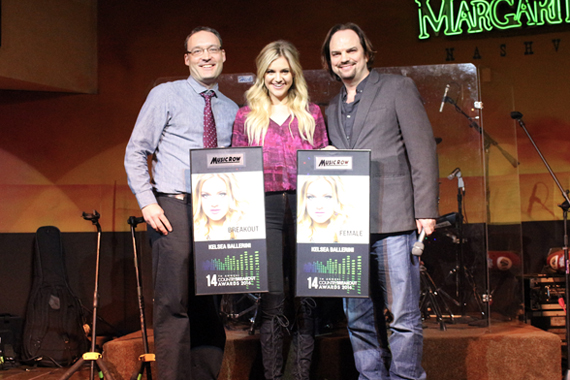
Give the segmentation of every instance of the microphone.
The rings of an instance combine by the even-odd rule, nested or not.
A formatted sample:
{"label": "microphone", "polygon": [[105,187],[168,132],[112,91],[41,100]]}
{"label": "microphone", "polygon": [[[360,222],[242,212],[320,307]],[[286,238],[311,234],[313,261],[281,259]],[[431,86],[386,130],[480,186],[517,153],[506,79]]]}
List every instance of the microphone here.
{"label": "microphone", "polygon": [[451,85],[447,84],[445,90],[440,107],[439,112],[441,113],[443,109],[446,102],[448,91]]}
{"label": "microphone", "polygon": [[457,167],[449,174],[447,178],[450,180],[451,180],[455,177],[457,177],[458,181],[458,187],[463,189],[464,191],[465,189],[465,187],[464,182],[462,176],[461,169],[458,167]]}
{"label": "microphone", "polygon": [[412,250],[412,254],[415,256],[421,256],[423,252],[424,248],[424,244],[423,241],[425,238],[426,234],[424,229],[422,227],[422,229],[419,236],[417,241],[414,244]]}
{"label": "microphone", "polygon": [[461,172],[459,167],[457,167],[447,176],[448,180],[451,180],[459,174],[459,176],[461,176]]}
{"label": "microphone", "polygon": [[[517,121],[520,126],[524,129],[526,129],[523,121],[522,120],[523,114],[517,111],[513,111],[510,115],[513,120]],[[528,135],[528,132],[527,133]]]}

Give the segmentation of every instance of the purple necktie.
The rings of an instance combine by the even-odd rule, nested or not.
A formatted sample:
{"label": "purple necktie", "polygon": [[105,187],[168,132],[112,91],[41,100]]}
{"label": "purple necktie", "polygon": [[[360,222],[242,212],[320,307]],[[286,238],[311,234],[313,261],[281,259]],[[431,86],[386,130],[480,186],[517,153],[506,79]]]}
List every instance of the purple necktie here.
{"label": "purple necktie", "polygon": [[216,148],[218,144],[217,143],[217,136],[215,122],[211,106],[211,98],[216,94],[212,91],[207,91],[199,94],[205,99],[204,118],[204,131],[203,140],[204,148]]}

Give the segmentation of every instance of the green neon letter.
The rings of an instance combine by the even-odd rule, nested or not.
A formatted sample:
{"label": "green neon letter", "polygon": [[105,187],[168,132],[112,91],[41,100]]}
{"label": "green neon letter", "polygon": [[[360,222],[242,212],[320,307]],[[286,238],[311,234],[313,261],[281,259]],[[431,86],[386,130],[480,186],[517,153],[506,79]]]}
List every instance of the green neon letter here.
{"label": "green neon letter", "polygon": [[537,25],[552,24],[558,24],[562,23],[562,19],[561,8],[560,0],[546,0],[542,1],[535,1],[535,14],[537,22]]}
{"label": "green neon letter", "polygon": [[467,1],[463,0],[460,4],[455,24],[454,31],[461,33],[461,28],[463,23],[467,23],[468,30],[470,33],[473,26],[473,18],[471,14],[471,10]]}
{"label": "green neon letter", "polygon": [[460,34],[461,30],[456,31],[453,27],[453,0],[442,0],[442,2],[438,17],[436,17],[430,5],[430,0],[414,0],[420,9],[418,9],[420,30],[419,39],[426,39],[430,37],[427,30],[428,23],[436,34],[441,30],[444,22],[446,26],[444,32],[447,35],[453,35]]}
{"label": "green neon letter", "polygon": [[512,8],[514,0],[493,0],[491,4],[490,13],[489,11],[490,16],[491,24],[495,27],[499,29],[508,29],[522,26],[520,22],[517,18],[517,13],[506,13],[504,17],[504,21],[499,19],[497,16],[497,10],[500,3],[505,2]]}
{"label": "green neon letter", "polygon": [[516,19],[522,24],[522,18],[525,13],[527,20],[527,25],[533,26],[537,25],[536,16],[534,12],[533,6],[528,1],[536,2],[533,0],[519,0],[519,3],[517,9],[516,15]]}
{"label": "green neon letter", "polygon": [[477,33],[481,32],[485,30],[488,31],[492,30],[492,27],[489,23],[489,4],[487,0],[472,0],[471,4],[473,8],[473,21],[472,28],[469,29],[469,33]]}

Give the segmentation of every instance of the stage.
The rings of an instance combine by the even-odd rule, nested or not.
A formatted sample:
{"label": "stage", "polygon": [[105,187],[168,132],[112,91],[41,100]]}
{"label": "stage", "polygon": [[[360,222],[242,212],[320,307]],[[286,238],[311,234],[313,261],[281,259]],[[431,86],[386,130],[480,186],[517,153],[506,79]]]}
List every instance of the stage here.
{"label": "stage", "polygon": [[[558,336],[519,322],[503,322],[493,321],[490,328],[470,326],[466,323],[446,324],[448,330],[442,331],[434,320],[430,319],[425,324],[423,365],[427,373],[427,378],[435,380],[533,380],[559,380],[561,376],[561,342]],[[330,333],[318,336],[312,365],[312,380],[347,380],[358,379],[352,359],[352,353],[346,330],[340,327]],[[249,335],[247,330],[228,330],[226,349],[220,380],[262,380],[258,334]],[[129,380],[135,368],[139,355],[143,353],[140,331],[104,343],[103,356],[116,380]],[[0,380],[58,380],[66,369],[17,367],[0,372]],[[72,380],[89,379],[89,369],[84,369],[72,376]],[[152,350],[152,330],[149,330],[149,342]],[[285,379],[290,379],[290,371],[287,369]],[[153,378],[158,379],[155,372]]]}

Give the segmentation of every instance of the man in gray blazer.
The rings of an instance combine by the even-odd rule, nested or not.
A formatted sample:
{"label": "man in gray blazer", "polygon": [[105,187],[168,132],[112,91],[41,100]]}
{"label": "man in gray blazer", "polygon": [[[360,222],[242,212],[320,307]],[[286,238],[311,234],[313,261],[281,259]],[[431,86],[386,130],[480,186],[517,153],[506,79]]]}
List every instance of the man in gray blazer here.
{"label": "man in gray blazer", "polygon": [[[419,93],[413,81],[404,76],[380,74],[371,70],[375,52],[370,41],[357,25],[350,23],[336,25],[329,31],[322,48],[322,62],[332,76],[344,84],[340,93],[332,99],[326,111],[329,138],[337,149],[371,149],[371,299],[346,298],[344,304],[356,366],[362,379],[425,379],[426,375],[421,365],[423,342],[421,314],[419,307],[420,287],[419,258],[412,255],[411,250],[421,228],[429,235],[433,232],[438,211],[438,170],[435,139]],[[384,315],[385,308],[391,312],[393,319],[389,324],[389,335]]]}

